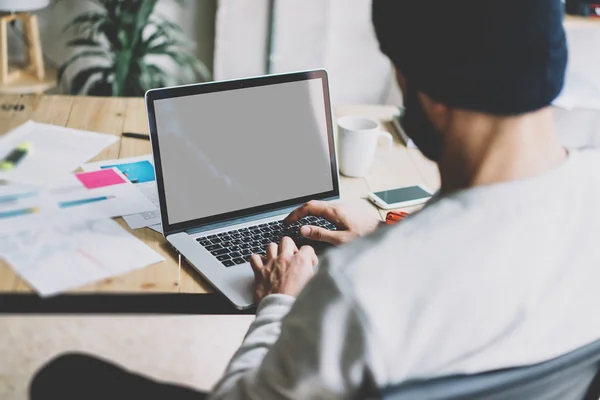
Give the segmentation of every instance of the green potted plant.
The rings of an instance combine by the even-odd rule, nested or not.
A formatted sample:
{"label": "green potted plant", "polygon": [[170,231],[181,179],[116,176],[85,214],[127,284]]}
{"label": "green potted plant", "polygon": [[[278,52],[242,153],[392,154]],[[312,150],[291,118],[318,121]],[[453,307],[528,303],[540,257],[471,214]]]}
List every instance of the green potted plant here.
{"label": "green potted plant", "polygon": [[[99,6],[98,10],[82,13],[67,24],[63,31],[73,31],[75,37],[66,44],[78,50],[58,69],[57,78],[59,82],[64,80],[66,69],[80,67],[68,84],[70,94],[85,94],[103,96],[143,96],[146,90],[153,88],[209,80],[210,73],[207,67],[189,52],[193,44],[179,27],[154,11],[158,0],[88,0]],[[179,70],[175,73],[169,73],[154,61],[159,55],[172,60]]]}

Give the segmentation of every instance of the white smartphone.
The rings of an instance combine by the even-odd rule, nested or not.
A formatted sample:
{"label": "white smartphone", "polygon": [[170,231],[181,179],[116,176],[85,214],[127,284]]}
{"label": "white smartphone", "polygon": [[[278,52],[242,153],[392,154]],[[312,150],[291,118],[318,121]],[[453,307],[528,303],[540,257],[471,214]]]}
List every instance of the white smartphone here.
{"label": "white smartphone", "polygon": [[428,189],[420,185],[413,186],[377,192],[373,192],[369,194],[369,199],[377,206],[383,209],[394,209],[411,206],[422,204],[424,203],[432,197],[432,193]]}

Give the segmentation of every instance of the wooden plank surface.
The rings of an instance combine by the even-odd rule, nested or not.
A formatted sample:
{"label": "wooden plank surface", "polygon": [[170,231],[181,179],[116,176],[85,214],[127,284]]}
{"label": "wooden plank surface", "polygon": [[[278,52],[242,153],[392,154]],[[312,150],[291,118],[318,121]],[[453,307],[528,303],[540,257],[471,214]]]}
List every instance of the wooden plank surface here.
{"label": "wooden plank surface", "polygon": [[[15,95],[0,95],[0,135],[30,119],[41,122],[121,136],[122,132],[148,133],[145,106],[142,98],[109,98],[91,97]],[[336,117],[347,115],[362,115],[380,121],[383,129],[392,132],[395,139],[392,150],[387,153],[382,146],[378,150],[375,163],[367,177],[358,179],[340,176],[342,201],[364,214],[377,218],[385,218],[386,212],[375,207],[367,200],[367,194],[371,191],[390,189],[406,185],[423,184],[435,190],[439,185],[439,178],[434,164],[427,160],[416,150],[408,149],[397,139],[392,126],[387,123],[395,111],[394,107],[380,106],[342,106],[335,109]],[[131,231],[134,235],[165,257],[165,261],[123,275],[112,277],[103,281],[74,289],[75,293],[110,293],[121,292],[154,293],[161,292],[204,293],[213,291],[200,276],[184,263],[179,277],[178,259],[167,246],[163,237],[149,228]],[[151,150],[150,141],[128,138],[122,138],[90,161],[131,157],[149,154]],[[0,292],[32,292],[31,287],[17,276],[5,262],[0,261]],[[130,231],[122,219],[118,217],[117,222]],[[412,207],[404,210],[413,211],[419,207]]]}

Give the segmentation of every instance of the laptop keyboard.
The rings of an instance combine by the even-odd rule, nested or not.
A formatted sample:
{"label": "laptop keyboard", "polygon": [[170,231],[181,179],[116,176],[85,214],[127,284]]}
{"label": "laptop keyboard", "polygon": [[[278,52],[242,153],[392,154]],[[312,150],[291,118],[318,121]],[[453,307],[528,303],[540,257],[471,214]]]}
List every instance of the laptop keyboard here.
{"label": "laptop keyboard", "polygon": [[320,242],[316,242],[302,237],[299,232],[301,226],[306,225],[319,226],[329,230],[336,230],[335,226],[326,220],[318,217],[308,216],[292,224],[286,226],[280,221],[266,223],[250,227],[197,238],[197,241],[226,267],[243,264],[249,261],[252,254],[266,255],[265,248],[268,243],[279,243],[284,236],[292,238],[298,247],[309,244],[315,248],[316,252],[323,249],[328,246]]}

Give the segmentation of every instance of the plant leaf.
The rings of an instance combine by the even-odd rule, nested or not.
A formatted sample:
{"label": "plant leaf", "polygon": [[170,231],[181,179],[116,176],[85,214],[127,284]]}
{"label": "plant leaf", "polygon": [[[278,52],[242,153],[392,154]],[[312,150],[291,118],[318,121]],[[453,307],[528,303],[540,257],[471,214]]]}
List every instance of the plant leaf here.
{"label": "plant leaf", "polygon": [[76,38],[78,39],[74,39],[67,42],[67,47],[83,46],[98,47],[102,47],[101,43],[100,43],[93,39],[85,38]]}
{"label": "plant leaf", "polygon": [[88,87],[87,94],[94,96],[112,96],[112,88],[111,84],[107,82],[104,78],[100,78],[92,81],[92,82]]}
{"label": "plant leaf", "polygon": [[100,7],[106,9],[107,7],[108,2],[105,0],[88,0],[91,1],[91,2],[96,4]]}
{"label": "plant leaf", "polygon": [[118,36],[119,27],[111,21],[107,19],[106,22],[102,23],[98,26],[98,32],[101,32],[107,39],[110,44],[110,47],[115,51],[121,50],[122,48],[120,40]]}
{"label": "plant leaf", "polygon": [[151,24],[157,28],[150,36],[142,41],[142,45],[140,47],[140,55],[144,55],[152,45],[152,43],[161,39],[169,40],[170,38],[166,31],[165,31],[164,27],[153,24]]}
{"label": "plant leaf", "polygon": [[110,68],[104,67],[92,67],[79,71],[74,78],[70,86],[70,90],[71,94],[79,94],[85,85],[88,80],[95,74],[102,73],[106,72],[110,70]]}
{"label": "plant leaf", "polygon": [[139,81],[141,88],[145,91],[151,88],[153,84],[153,79],[152,74],[150,70],[146,64],[142,62],[137,63],[139,70]]}
{"label": "plant leaf", "polygon": [[147,85],[142,85],[144,88],[144,92],[149,89],[162,87],[166,86],[166,83],[168,79],[167,73],[155,64],[147,64],[143,62],[139,62],[140,69],[143,73],[147,75]]}
{"label": "plant leaf", "polygon": [[150,47],[146,50],[145,54],[163,54],[172,47],[173,47],[173,42],[168,40],[155,46]]}
{"label": "plant leaf", "polygon": [[[117,8],[115,10],[122,13],[120,20],[120,27],[125,24],[126,28],[120,29],[118,37],[127,44],[121,43],[124,49],[117,56],[115,64],[115,79],[113,83],[113,92],[116,96],[120,96],[124,95],[126,91],[130,93],[130,88],[134,88],[134,92],[138,90],[139,84],[136,88],[133,82],[130,78],[136,74],[130,74],[130,70],[139,58],[138,49],[142,39],[142,34],[145,27],[146,27],[155,8],[157,0],[136,0],[135,2],[127,3],[129,7]],[[133,16],[135,16],[133,25],[124,23]],[[127,2],[120,2],[121,5]]]}
{"label": "plant leaf", "polygon": [[125,87],[129,76],[129,71],[131,63],[132,58],[132,54],[131,49],[125,49],[121,51],[116,53],[115,62],[115,79],[113,82],[113,92],[115,96],[123,96]]}
{"label": "plant leaf", "polygon": [[[154,9],[159,0],[90,0],[102,9],[98,11],[88,12],[77,17],[65,27],[65,31],[74,28],[76,33],[84,32],[85,38],[80,36],[68,42],[69,47],[84,48],[62,65],[59,71],[59,79],[63,79],[66,69],[81,58],[92,57],[104,57],[111,65],[88,65],[76,74],[70,85],[72,92],[86,91],[92,94],[110,94],[114,96],[132,95],[141,97],[147,89],[178,83],[179,80],[194,80],[200,76],[205,80],[210,80],[211,71],[199,60],[190,53],[190,48],[195,44],[186,35],[179,25],[160,15],[160,10]],[[169,73],[155,64],[146,64],[145,59],[148,54],[165,56],[172,60],[181,70],[180,74]],[[182,7],[186,4],[186,0],[175,0]],[[143,35],[149,29],[151,33]],[[156,29],[148,28],[149,24]]]}
{"label": "plant leaf", "polygon": [[167,86],[167,82],[168,78],[166,73],[159,68],[154,65],[150,65],[149,68],[150,74],[152,81],[151,89],[152,88],[158,88]]}
{"label": "plant leaf", "polygon": [[72,28],[74,28],[78,31],[80,31],[83,25],[92,24],[104,18],[105,18],[105,14],[97,12],[89,12],[80,15],[76,17],[64,27],[62,31],[63,33],[67,31]]}
{"label": "plant leaf", "polygon": [[123,92],[123,96],[131,97],[130,96],[136,97],[143,96],[146,90],[145,85],[149,85],[149,78],[146,73],[143,69],[139,62],[134,62],[131,66],[130,72],[132,76],[135,76],[135,79],[128,79],[125,83]]}
{"label": "plant leaf", "polygon": [[117,33],[118,43],[119,41],[120,48],[125,49],[130,48],[131,46],[130,39],[127,31],[122,29],[120,29]]}
{"label": "plant leaf", "polygon": [[212,75],[208,67],[203,63],[195,57],[188,53],[185,52],[167,51],[164,54],[168,56],[174,60],[180,67],[188,68],[203,79],[203,81],[207,81],[211,80]]}
{"label": "plant leaf", "polygon": [[182,28],[179,25],[172,22],[169,19],[162,15],[153,16],[151,23],[158,27],[159,26],[171,31],[176,34],[185,37],[186,35]]}
{"label": "plant leaf", "polygon": [[164,54],[168,51],[172,51],[176,49],[180,50],[185,52],[191,50],[191,44],[174,39],[168,39],[163,42],[154,46],[148,48],[145,53],[148,54]]}
{"label": "plant leaf", "polygon": [[142,42],[143,37],[143,32],[145,28],[148,24],[156,6],[157,0],[146,0],[140,1],[140,5],[136,17],[134,27],[132,34],[131,43],[131,47],[133,48],[137,45]]}
{"label": "plant leaf", "polygon": [[57,72],[57,82],[61,82],[64,73],[69,66],[81,58],[86,57],[91,57],[95,56],[100,57],[106,57],[107,53],[103,51],[93,50],[94,51],[85,51],[79,52],[74,55],[63,64],[60,67]]}

